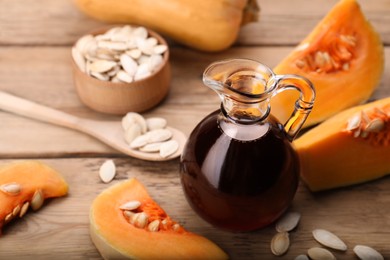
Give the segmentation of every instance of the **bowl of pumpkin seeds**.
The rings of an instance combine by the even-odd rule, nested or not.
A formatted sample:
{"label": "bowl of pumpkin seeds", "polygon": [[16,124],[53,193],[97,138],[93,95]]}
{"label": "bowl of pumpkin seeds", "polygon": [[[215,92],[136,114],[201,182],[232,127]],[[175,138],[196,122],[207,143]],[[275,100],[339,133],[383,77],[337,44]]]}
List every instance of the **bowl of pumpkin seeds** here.
{"label": "bowl of pumpkin seeds", "polygon": [[84,104],[94,110],[104,113],[122,115],[128,112],[142,112],[152,108],[159,104],[168,94],[171,76],[168,45],[164,38],[156,32],[142,26],[126,25],[119,25],[102,28],[83,36],[76,41],[71,50],[74,81],[77,93]]}

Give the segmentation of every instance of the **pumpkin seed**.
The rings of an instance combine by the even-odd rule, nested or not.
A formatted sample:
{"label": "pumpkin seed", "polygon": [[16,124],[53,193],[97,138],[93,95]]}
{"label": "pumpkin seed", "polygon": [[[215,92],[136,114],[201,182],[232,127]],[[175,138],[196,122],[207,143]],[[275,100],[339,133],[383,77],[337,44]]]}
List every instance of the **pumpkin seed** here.
{"label": "pumpkin seed", "polygon": [[104,183],[108,183],[112,181],[116,174],[116,167],[113,161],[114,160],[106,160],[101,166],[99,170],[99,175],[101,179]]}
{"label": "pumpkin seed", "polygon": [[384,129],[385,125],[384,121],[383,120],[379,118],[375,118],[369,122],[364,130],[364,131],[371,132],[375,132],[375,133],[379,132]]}
{"label": "pumpkin seed", "polygon": [[126,54],[122,54],[120,57],[120,63],[125,71],[127,72],[129,76],[134,77],[138,71],[139,70],[139,66],[138,66],[137,62],[134,61],[130,56]]}
{"label": "pumpkin seed", "polygon": [[43,195],[41,190],[36,190],[31,200],[30,205],[31,203],[31,208],[35,211],[39,209],[43,205],[44,199]]}
{"label": "pumpkin seed", "polygon": [[130,143],[130,147],[133,149],[135,149],[145,146],[147,143],[148,145],[149,140],[149,136],[146,134],[142,135],[141,135],[137,137]]}
{"label": "pumpkin seed", "polygon": [[289,236],[288,232],[281,232],[279,233],[278,233],[272,238],[271,243],[271,251],[274,255],[279,256],[280,256],[286,253],[289,248],[290,244]]}
{"label": "pumpkin seed", "polygon": [[139,65],[137,70],[134,76],[135,81],[136,80],[140,80],[145,78],[151,75],[151,70],[150,72],[149,64],[145,63]]}
{"label": "pumpkin seed", "polygon": [[0,190],[10,195],[18,195],[20,193],[21,189],[21,188],[20,184],[13,182],[14,183],[10,183],[4,184],[0,186]]}
{"label": "pumpkin seed", "polygon": [[107,41],[101,40],[102,41],[98,41],[98,47],[101,48],[116,51],[125,51],[127,48],[127,44],[124,42],[111,41]]}
{"label": "pumpkin seed", "polygon": [[283,217],[278,220],[275,227],[278,232],[287,232],[293,230],[298,224],[301,217],[301,214],[297,212],[287,212]]}
{"label": "pumpkin seed", "polygon": [[132,124],[136,123],[140,125],[142,134],[143,133],[146,133],[147,129],[147,125],[145,120],[143,116],[137,113],[133,112],[128,112],[122,119],[122,126],[125,131],[131,124]]}
{"label": "pumpkin seed", "polygon": [[177,151],[179,147],[179,143],[175,140],[169,140],[171,141],[167,141],[161,144],[160,149],[160,155],[161,157],[166,158],[173,154]]}
{"label": "pumpkin seed", "polygon": [[348,131],[352,131],[356,129],[360,126],[361,122],[361,115],[359,114],[357,114],[353,116],[348,120],[347,129]]}
{"label": "pumpkin seed", "polygon": [[126,83],[130,83],[133,82],[133,78],[129,74],[122,70],[120,70],[116,75],[117,78],[121,81]]}
{"label": "pumpkin seed", "polygon": [[145,39],[147,38],[148,34],[147,30],[145,29],[147,28],[142,27],[139,27],[135,28],[132,32],[132,36],[136,38]]}
{"label": "pumpkin seed", "polygon": [[140,151],[145,152],[151,153],[155,152],[159,152],[161,148],[161,145],[164,143],[162,142],[158,142],[154,143],[147,144],[144,146],[139,148]]}
{"label": "pumpkin seed", "polygon": [[148,223],[148,216],[145,212],[141,212],[133,215],[130,220],[130,223],[134,225],[135,227],[142,228],[146,227]]}
{"label": "pumpkin seed", "polygon": [[146,119],[147,128],[149,131],[158,129],[162,129],[166,127],[167,125],[167,120],[163,118],[159,117],[154,117]]}
{"label": "pumpkin seed", "polygon": [[308,249],[307,253],[311,260],[334,260],[336,259],[334,255],[328,250],[324,248],[314,247],[309,249]]}
{"label": "pumpkin seed", "polygon": [[95,41],[95,38],[90,34],[89,34],[82,37],[77,41],[75,45],[75,49],[77,49],[82,55],[86,55],[88,53],[90,44]]}
{"label": "pumpkin seed", "polygon": [[347,250],[347,246],[339,237],[332,233],[326,230],[322,229],[316,229],[312,231],[312,233],[315,239],[316,240],[321,244],[330,248],[338,250],[345,251]]}
{"label": "pumpkin seed", "polygon": [[152,55],[151,57],[150,55],[149,61],[147,63],[148,67],[148,71],[152,72],[159,67],[159,65],[163,63],[163,59],[161,55]]}
{"label": "pumpkin seed", "polygon": [[111,70],[106,73],[107,75],[107,76],[111,77],[116,76],[119,71],[121,70],[120,67],[121,66],[116,65],[116,66],[111,69]]}
{"label": "pumpkin seed", "polygon": [[132,58],[136,60],[137,59],[141,57],[142,53],[139,49],[133,49],[126,51],[126,54],[130,56]]}
{"label": "pumpkin seed", "polygon": [[95,72],[99,73],[106,72],[110,70],[117,65],[117,63],[113,61],[103,60],[97,60],[95,61],[94,61],[90,64],[89,69],[91,72]]}
{"label": "pumpkin seed", "polygon": [[149,143],[160,142],[165,141],[171,138],[173,134],[170,130],[166,129],[158,129],[150,131],[147,134],[149,138],[148,144]]}
{"label": "pumpkin seed", "polygon": [[172,226],[173,231],[178,231],[180,228],[180,224],[177,223]]}
{"label": "pumpkin seed", "polygon": [[131,211],[137,209],[141,204],[141,202],[136,200],[132,200],[134,201],[130,201],[125,203],[120,206],[120,209],[128,211]]}
{"label": "pumpkin seed", "polygon": [[342,69],[345,71],[348,71],[350,66],[349,63],[345,63],[342,65]]}
{"label": "pumpkin seed", "polygon": [[20,205],[17,205],[13,210],[12,214],[13,214],[14,217],[18,215],[20,213],[21,209]]}
{"label": "pumpkin seed", "polygon": [[13,218],[14,217],[12,213],[10,213],[7,215],[6,216],[4,220],[5,225],[6,224],[10,222]]}
{"label": "pumpkin seed", "polygon": [[29,202],[25,202],[22,206],[20,211],[19,216],[21,218],[25,215],[30,205],[30,204]]}
{"label": "pumpkin seed", "polygon": [[78,67],[81,71],[85,73],[86,67],[86,62],[81,52],[75,47],[73,47],[71,51],[72,55],[72,57]]}
{"label": "pumpkin seed", "polygon": [[154,49],[153,42],[148,42],[148,39],[143,39],[139,38],[137,39],[136,40],[137,48],[144,54],[148,55],[152,55]]}
{"label": "pumpkin seed", "polygon": [[353,249],[354,253],[362,260],[383,260],[384,258],[378,251],[370,247],[362,245],[356,245]]}
{"label": "pumpkin seed", "polygon": [[160,221],[157,219],[149,223],[148,228],[149,231],[153,232],[157,232],[159,229]]}
{"label": "pumpkin seed", "polygon": [[310,260],[308,256],[303,254],[299,255],[293,260]]}
{"label": "pumpkin seed", "polygon": [[97,72],[92,72],[94,71],[90,72],[90,75],[96,78],[97,79],[104,81],[108,81],[109,80],[109,76],[108,75]]}
{"label": "pumpkin seed", "polygon": [[162,54],[167,51],[168,47],[166,45],[160,44],[155,46],[154,47],[153,52],[156,54]]}
{"label": "pumpkin seed", "polygon": [[137,214],[132,211],[128,210],[125,210],[123,211],[125,216],[130,219],[131,218],[135,215],[135,214]]}
{"label": "pumpkin seed", "polygon": [[129,126],[125,132],[124,137],[127,143],[130,144],[136,138],[141,135],[141,128],[139,124],[133,124]]}

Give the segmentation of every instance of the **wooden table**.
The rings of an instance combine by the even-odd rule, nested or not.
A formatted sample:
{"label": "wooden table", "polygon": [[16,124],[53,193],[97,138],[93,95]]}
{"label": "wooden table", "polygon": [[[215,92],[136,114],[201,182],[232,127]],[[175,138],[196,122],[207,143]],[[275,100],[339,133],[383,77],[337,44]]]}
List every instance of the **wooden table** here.
{"label": "wooden table", "polygon": [[[98,174],[99,167],[107,159],[113,159],[118,167],[118,174],[113,183],[135,176],[147,186],[151,194],[162,207],[189,230],[205,236],[214,241],[234,259],[275,259],[270,251],[270,241],[275,232],[273,227],[249,233],[230,233],[215,229],[195,215],[184,199],[178,176],[179,160],[153,163],[127,157],[86,135],[70,130],[17,116],[0,110],[0,165],[17,160],[38,159],[52,166],[62,173],[70,185],[70,191],[67,197],[49,201],[42,209],[8,225],[0,239],[0,259],[101,259],[90,239],[88,228],[88,213],[90,205],[95,196],[110,185],[101,183]],[[80,102],[74,88],[70,62],[70,48],[77,38],[103,24],[84,16],[69,0],[0,0],[0,90],[82,117],[98,119],[119,120],[120,117],[103,115],[87,108]],[[147,116],[162,116],[168,119],[170,125],[180,129],[188,135],[197,123],[206,115],[220,106],[217,96],[201,83],[201,74],[209,63],[223,58],[240,57],[256,59],[273,68],[303,38],[337,1],[321,0],[314,1],[302,0],[259,0],[262,9],[260,21],[242,28],[236,45],[226,51],[213,54],[200,52],[176,45],[171,47],[171,60],[173,77],[169,95],[160,106],[143,114]],[[334,232],[346,241],[349,248],[346,253],[334,252],[339,259],[356,259],[351,249],[357,244],[369,245],[380,251],[386,258],[390,258],[390,177],[356,186],[317,194],[312,193],[301,183],[291,209],[302,213],[302,220],[297,229],[291,233],[292,244],[287,254],[280,259],[292,259],[318,243],[312,238],[311,231],[316,228],[323,228]],[[384,77],[371,99],[390,96],[390,0],[360,0],[362,8],[382,37],[385,47],[386,64]]]}

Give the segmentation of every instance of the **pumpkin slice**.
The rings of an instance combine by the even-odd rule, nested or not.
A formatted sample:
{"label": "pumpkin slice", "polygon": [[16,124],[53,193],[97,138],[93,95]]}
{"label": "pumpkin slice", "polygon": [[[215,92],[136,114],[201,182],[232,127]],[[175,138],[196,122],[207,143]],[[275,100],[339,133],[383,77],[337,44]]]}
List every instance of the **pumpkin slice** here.
{"label": "pumpkin slice", "polygon": [[135,179],[131,179],[116,184],[103,191],[93,202],[90,213],[90,231],[92,240],[102,256],[106,259],[120,259],[124,258],[139,259],[227,259],[228,257],[219,247],[209,240],[203,237],[187,231],[177,223],[171,219],[157,203],[151,198],[143,185]]}
{"label": "pumpkin slice", "polygon": [[367,104],[351,108],[338,114],[312,129],[297,139],[294,143],[299,155],[301,164],[301,175],[303,180],[312,191],[316,191],[360,183],[379,178],[390,173],[390,162],[389,158],[390,150],[390,98],[386,98]]}
{"label": "pumpkin slice", "polygon": [[59,173],[45,164],[37,161],[24,161],[9,164],[0,168],[0,233],[3,226],[16,217],[22,217],[30,207],[34,210],[39,209],[47,198],[58,197],[66,195],[68,190],[68,185]]}
{"label": "pumpkin slice", "polygon": [[[378,34],[366,19],[359,6],[355,0],[341,0],[300,44],[282,61],[273,70],[278,74],[297,74],[308,78],[314,85],[316,89],[316,99],[314,107],[304,126],[316,124],[345,109],[365,102],[371,95],[381,79],[384,67],[384,59],[383,46]],[[290,116],[294,103],[297,98],[294,91],[286,91],[274,97],[271,105],[273,114],[283,122]]]}

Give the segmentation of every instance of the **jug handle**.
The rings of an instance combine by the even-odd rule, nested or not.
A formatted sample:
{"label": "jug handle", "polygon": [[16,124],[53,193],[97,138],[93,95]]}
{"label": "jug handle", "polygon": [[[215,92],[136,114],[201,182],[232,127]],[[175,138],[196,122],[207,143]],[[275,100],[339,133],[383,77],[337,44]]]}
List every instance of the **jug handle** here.
{"label": "jug handle", "polygon": [[288,89],[294,89],[300,92],[299,98],[296,100],[294,110],[290,117],[284,125],[284,129],[287,135],[287,137],[291,142],[295,138],[299,131],[302,127],[313,107],[316,93],[312,83],[307,79],[303,77],[296,75],[283,75],[279,76],[275,76],[277,89],[275,93],[276,94]]}

